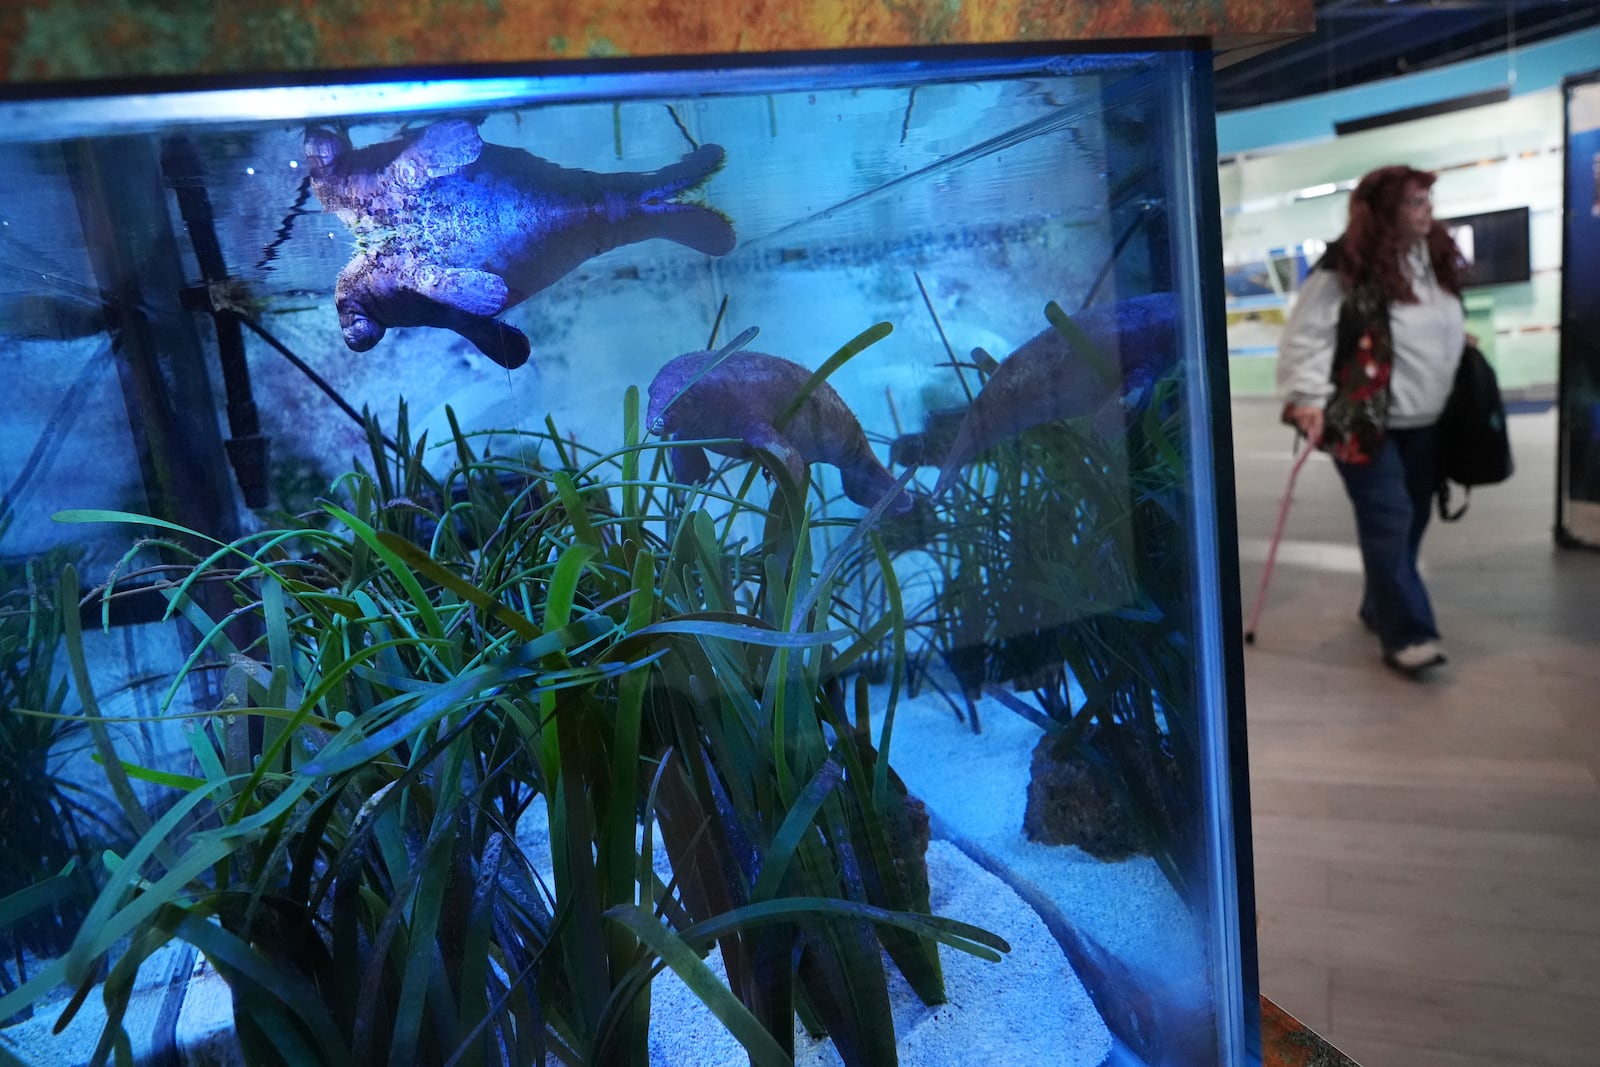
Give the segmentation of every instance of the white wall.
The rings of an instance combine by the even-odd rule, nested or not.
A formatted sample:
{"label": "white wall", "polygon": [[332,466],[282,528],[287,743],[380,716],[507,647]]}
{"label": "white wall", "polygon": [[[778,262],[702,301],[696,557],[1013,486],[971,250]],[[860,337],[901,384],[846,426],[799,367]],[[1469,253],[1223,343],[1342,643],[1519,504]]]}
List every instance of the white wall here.
{"label": "white wall", "polygon": [[[1349,188],[1365,172],[1379,166],[1402,163],[1440,173],[1434,190],[1435,214],[1443,217],[1524,206],[1530,207],[1530,252],[1533,275],[1528,283],[1470,290],[1471,329],[1479,334],[1507,390],[1553,391],[1557,369],[1562,189],[1562,98],[1558,88],[1514,97],[1504,102],[1282,149],[1238,154],[1219,168],[1225,263],[1234,264],[1259,259],[1271,251],[1334,238],[1344,228]],[[1260,318],[1240,323],[1240,302],[1231,300],[1230,349],[1269,346],[1292,294],[1283,301],[1251,301]],[[1231,355],[1230,368],[1235,393],[1271,392],[1275,357],[1270,354]],[[1298,200],[1305,190],[1331,183],[1341,186],[1337,193]]]}

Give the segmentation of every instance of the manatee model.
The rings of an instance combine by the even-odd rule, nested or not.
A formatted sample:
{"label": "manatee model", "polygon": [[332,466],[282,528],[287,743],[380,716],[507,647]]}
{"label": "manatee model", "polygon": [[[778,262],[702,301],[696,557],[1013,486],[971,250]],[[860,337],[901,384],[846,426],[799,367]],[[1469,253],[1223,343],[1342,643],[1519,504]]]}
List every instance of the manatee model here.
{"label": "manatee model", "polygon": [[1159,292],[1090,308],[1071,318],[1095,351],[1081,352],[1054,326],[1031,338],[997,366],[967,410],[945,455],[932,496],[940,496],[956,478],[961,468],[984,451],[1038,425],[1081,416],[1094,416],[1096,430],[1104,434],[1120,425],[1122,408],[1147,402],[1151,384],[1176,363],[1175,301],[1172,293]]}
{"label": "manatee model", "polygon": [[343,134],[320,128],[307,129],[303,144],[312,190],[325,210],[338,216],[355,235],[356,253],[336,280],[336,307],[345,344],[359,353],[373,348],[389,327],[430,326],[455,330],[502,367],[515,368],[527,362],[531,346],[525,334],[496,317],[557,281],[586,260],[623,245],[662,237],[716,257],[731,251],[736,239],[728,218],[707,206],[678,199],[702,185],[725,161],[722,147],[706,143],[660,171],[605,173],[563,167],[520,149],[483,142],[474,124],[459,119],[436,122],[395,140],[354,148]]}
{"label": "manatee model", "polygon": [[[733,438],[736,444],[683,445],[670,450],[674,478],[684,482],[701,482],[710,474],[706,449],[737,459],[758,459],[758,450],[765,450],[782,462],[797,485],[803,484],[808,464],[821,462],[838,468],[847,498],[869,509],[896,486],[894,478],[875,455],[855,415],[829,383],[821,382],[787,419],[785,415],[813,373],[804,366],[779,357],[751,351],[737,351],[716,362],[717,353],[698,350],[667,361],[650,384],[647,423],[652,432],[671,439]],[[891,515],[911,512],[914,500],[903,492],[888,508]]]}

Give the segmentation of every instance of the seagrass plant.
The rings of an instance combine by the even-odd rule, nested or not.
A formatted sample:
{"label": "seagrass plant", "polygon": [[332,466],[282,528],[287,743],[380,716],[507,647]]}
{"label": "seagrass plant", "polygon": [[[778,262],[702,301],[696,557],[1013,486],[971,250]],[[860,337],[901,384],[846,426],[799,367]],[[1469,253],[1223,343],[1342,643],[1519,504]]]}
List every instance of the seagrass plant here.
{"label": "seagrass plant", "polygon": [[[1115,794],[1148,850],[1180,892],[1189,893],[1199,857],[1197,754],[1198,707],[1188,634],[1193,625],[1184,510],[1185,467],[1177,446],[1183,425],[1172,379],[1156,383],[1150,403],[1125,414],[1125,433],[1108,440],[1085,417],[1032,427],[969,465],[940,503],[942,521],[928,547],[936,574],[935,591],[909,613],[924,663],[918,677],[954,679],[946,699],[978,729],[976,697],[984,694],[1044,727],[1057,760],[1077,754]],[[1046,315],[1075,347],[1093,345],[1054,304]]]}
{"label": "seagrass plant", "polygon": [[[0,855],[7,857],[0,869],[0,995],[13,991],[40,959],[47,959],[66,949],[96,890],[90,869],[101,846],[121,841],[122,834],[102,809],[101,801],[63,772],[64,761],[80,749],[85,738],[81,722],[68,713],[68,688],[53,671],[62,632],[53,597],[54,576],[67,564],[69,552],[58,548],[18,565],[0,566]],[[0,541],[11,519],[0,514]]]}
{"label": "seagrass plant", "polygon": [[[85,725],[99,746],[108,783],[143,836],[107,864],[106,884],[68,950],[0,1003],[3,1018],[63,983],[87,996],[101,967],[108,1018],[97,1061],[126,1046],[122,1023],[140,962],[172,938],[194,944],[232,987],[237,1032],[250,1063],[647,1065],[651,980],[669,966],[763,1065],[791,1063],[793,1016],[832,1037],[850,1067],[895,1064],[880,941],[925,1000],[942,1000],[935,940],[997,960],[1005,942],[981,930],[928,915],[926,883],[888,767],[889,720],[879,753],[866,743],[866,691],[845,692],[841,669],[888,637],[901,649],[898,617],[836,625],[834,573],[850,553],[876,553],[867,517],[821,562],[813,557],[814,520],[804,487],[780,484],[773,508],[751,505],[752,467],[739,491],[675,485],[662,477],[664,448],[642,435],[637,391],[628,390],[622,448],[602,455],[563,439],[554,426],[523,437],[517,454],[482,455],[452,421],[453,470],[439,479],[426,473],[427,441],[411,441],[403,410],[393,451],[372,422],[373,466],[345,476],[315,512],[224,545],[149,517],[102,512],[65,513],[63,521],[126,523],[146,534],[117,572],[131,573],[150,546],[188,554],[193,564],[168,580],[169,616],[186,616],[204,635],[168,689],[167,718],[181,725],[194,759],[186,771],[134,766],[116,751],[89,686],[75,611],[62,616]],[[222,671],[222,707],[182,709],[183,678],[196,671]],[[236,607],[227,618],[207,618],[192,595],[200,582],[225,584]],[[171,806],[153,821],[130,798],[137,778],[170,792]],[[524,851],[517,830],[540,809],[548,821],[548,857]],[[234,648],[230,625],[247,616],[261,637]],[[756,547],[734,539],[743,514],[765,530]],[[62,575],[59,603],[79,600],[71,568]],[[658,825],[671,869],[651,864]],[[726,982],[703,958],[719,946]]]}
{"label": "seagrass plant", "polygon": [[[325,506],[351,532],[271,531],[214,550],[169,591],[174,611],[185,612],[206,636],[172,686],[220,653],[226,655],[226,700],[215,712],[176,713],[195,759],[191,774],[127,765],[114,749],[92,698],[74,611],[65,614],[67,650],[109,782],[144,837],[111,865],[105,887],[66,953],[5,1001],[18,1003],[63,980],[84,994],[102,962],[114,958],[103,992],[109,1017],[98,1058],[126,1043],[120,1024],[140,962],[168,939],[180,938],[202,950],[233,987],[237,1033],[251,1063],[298,1063],[530,1061],[538,1054],[544,1019],[527,977],[544,946],[549,920],[531,873],[506,844],[509,828],[494,785],[504,773],[473,746],[474,726],[500,713],[512,694],[531,700],[550,689],[592,683],[628,667],[604,662],[582,666],[555,662],[604,628],[589,619],[542,630],[525,621],[496,633],[468,618],[473,604],[424,581],[385,544],[403,542],[360,516],[378,517],[369,480],[353,479],[353,510]],[[221,620],[201,618],[188,593],[198,581],[226,581],[243,611],[261,617],[262,647],[228,649]],[[131,801],[130,777],[174,790],[177,801],[154,823]],[[77,604],[75,575],[63,575],[60,603]],[[252,743],[251,719],[261,724],[259,747]],[[117,516],[89,513],[78,520],[117,520]],[[121,519],[162,530],[154,519]],[[167,528],[192,545],[197,535]]]}
{"label": "seagrass plant", "polygon": [[[927,921],[907,921],[928,911],[928,885],[906,798],[890,775],[887,754],[893,715],[884,724],[881,752],[874,751],[865,678],[846,687],[851,665],[891,638],[903,663],[902,625],[895,611],[862,629],[852,608],[838,602],[840,564],[862,550],[887,566],[887,554],[860,536],[877,516],[870,515],[820,563],[812,559],[814,526],[804,487],[790,484],[781,463],[772,462],[772,506],[760,515],[762,533],[749,550],[734,558],[708,510],[682,511],[669,549],[663,589],[665,609],[683,615],[725,616],[748,598],[748,610],[777,633],[826,635],[828,643],[757,645],[701,629],[674,639],[674,653],[652,665],[645,732],[660,755],[657,814],[693,931],[720,925],[718,943],[731,985],[789,1057],[796,1011],[812,1035],[830,1035],[846,1064],[891,1064],[897,1061],[879,942],[925,1002],[943,1002],[942,980]],[[763,925],[740,930],[718,914],[764,919]],[[874,938],[866,919],[883,923]],[[860,349],[847,346],[838,362]]]}
{"label": "seagrass plant", "polygon": [[[740,1038],[755,1063],[789,1063],[795,1014],[815,1035],[828,1034],[848,1065],[887,1065],[897,1062],[879,940],[924,1000],[944,999],[933,938],[993,959],[1005,942],[969,926],[929,917],[920,853],[913,858],[904,797],[893,790],[887,760],[871,752],[865,689],[847,702],[841,680],[849,664],[892,635],[903,657],[898,614],[862,629],[836,608],[836,577],[842,562],[865,550],[888,562],[866,535],[877,515],[869,512],[821,562],[813,559],[813,516],[804,487],[789,483],[782,462],[762,463],[776,481],[769,508],[749,502],[756,466],[738,465],[708,486],[679,486],[661,479],[665,449],[642,438],[637,395],[630,390],[625,407],[625,447],[583,469],[615,464],[615,480],[554,479],[567,511],[598,516],[579,536],[595,564],[587,594],[627,615],[629,659],[644,653],[643,634],[661,652],[645,670],[618,679],[616,707],[556,708],[554,722],[564,786],[548,778],[557,883],[593,877],[620,925],[605,945],[613,962],[635,957],[616,987],[626,997],[645,998],[650,974],[670,965]],[[596,756],[586,805],[569,768],[574,751],[610,754],[606,777]],[[808,389],[888,329],[864,333],[826,362]],[[649,869],[651,831],[658,824],[670,862],[669,885]],[[727,987],[697,959],[715,942],[721,952]],[[555,695],[554,701],[589,701],[602,695],[590,690]],[[572,960],[575,969],[600,956],[598,943]],[[598,509],[581,505],[603,489],[608,503]],[[632,847],[636,824],[644,827],[643,848]],[[741,534],[753,524],[760,534],[749,544]],[[582,892],[573,898],[581,908],[596,896]],[[623,933],[647,943],[641,954]],[[607,802],[591,786],[606,781]]]}

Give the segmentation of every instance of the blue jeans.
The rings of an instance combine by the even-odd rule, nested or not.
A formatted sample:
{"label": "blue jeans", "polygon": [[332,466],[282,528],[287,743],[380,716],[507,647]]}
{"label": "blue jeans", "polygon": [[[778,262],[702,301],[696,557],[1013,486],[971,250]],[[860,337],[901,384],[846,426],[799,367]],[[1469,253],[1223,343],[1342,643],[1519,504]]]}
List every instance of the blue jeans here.
{"label": "blue jeans", "polygon": [[1430,516],[1436,480],[1437,429],[1431,426],[1412,429],[1390,429],[1377,459],[1366,465],[1335,463],[1354,507],[1364,572],[1364,591],[1360,611],[1360,618],[1377,633],[1385,653],[1439,637],[1428,595],[1417,568],[1418,549]]}

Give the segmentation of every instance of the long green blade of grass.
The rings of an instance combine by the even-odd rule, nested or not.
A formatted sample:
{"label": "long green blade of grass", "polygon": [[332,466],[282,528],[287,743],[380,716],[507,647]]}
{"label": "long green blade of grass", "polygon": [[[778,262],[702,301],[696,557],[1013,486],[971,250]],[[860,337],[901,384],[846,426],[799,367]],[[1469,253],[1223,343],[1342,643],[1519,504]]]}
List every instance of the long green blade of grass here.
{"label": "long green blade of grass", "polygon": [[683,940],[636,905],[613,907],[606,915],[627,928],[656,954],[712,1012],[743,1046],[751,1058],[752,1067],[792,1067],[793,1061],[747,1009]]}
{"label": "long green blade of grass", "polygon": [[800,841],[809,831],[824,802],[843,777],[843,769],[836,761],[829,759],[823,763],[786,815],[764,858],[761,871],[750,893],[751,902],[761,902],[774,897],[781,886]]}
{"label": "long green blade of grass", "polygon": [[419,546],[391,532],[383,531],[377,533],[378,542],[416,571],[471,604],[493,615],[495,619],[527,640],[532,640],[540,636],[539,628],[485,591],[441,564]]}
{"label": "long green blade of grass", "polygon": [[674,634],[726,640],[773,648],[801,648],[827,645],[850,638],[848,630],[835,630],[804,632],[786,632],[770,628],[758,619],[747,616],[737,623],[709,617],[709,613],[686,613],[675,617],[659,621],[634,632],[629,638]]}
{"label": "long green blade of grass", "polygon": [[274,965],[243,939],[198,915],[173,906],[158,922],[201,951],[224,973],[230,972],[230,985],[238,984],[242,979],[280,1002],[289,1009],[293,1020],[302,1025],[315,1037],[324,1065],[348,1061],[348,1048],[340,1037],[331,1016],[314,990]]}
{"label": "long green blade of grass", "polygon": [[[145,906],[140,914],[129,917],[115,911],[128,888],[127,879],[137,875],[137,865],[148,859],[155,846],[155,834],[163,837],[207,795],[199,792],[179,801],[152,829],[112,876],[82,925],[69,952],[41,968],[34,976],[0,999],[0,1019],[9,1018],[36,1001],[40,996],[64,982],[77,987],[87,980],[93,963],[122,936],[164,903],[175,889],[168,889],[168,896],[157,895],[158,887],[147,887],[142,898]],[[209,861],[192,866],[196,873],[211,865]],[[230,849],[226,846],[215,850],[215,858],[225,855]],[[110,923],[112,917],[120,920],[113,930]]]}
{"label": "long green blade of grass", "polygon": [[396,745],[434,724],[445,716],[509,681],[533,675],[535,669],[501,665],[491,665],[470,670],[435,686],[409,710],[402,713],[382,728],[366,735],[361,734],[356,726],[348,727],[327,744],[302,770],[307,776],[318,777],[346,770],[383,755]]}
{"label": "long green blade of grass", "polygon": [[841,543],[832,551],[819,569],[813,583],[788,617],[790,628],[799,629],[816,605],[818,596],[829,587],[833,578],[844,564],[854,556],[858,547],[891,504],[895,501],[918,470],[910,467],[898,477],[891,488],[862,517]]}
{"label": "long green blade of grass", "polygon": [[997,935],[974,925],[945,917],[893,911],[854,901],[819,897],[784,897],[745,905],[680,931],[682,938],[693,947],[704,946],[737,931],[775,922],[794,922],[811,919],[840,919],[886,924],[909,930],[985,960],[999,963],[1002,953],[1011,951],[1009,943]]}
{"label": "long green blade of grass", "polygon": [[545,630],[566,626],[575,603],[577,586],[582,572],[600,552],[600,547],[583,542],[569,545],[561,554],[546,592],[545,613]]}
{"label": "long green blade of grass", "polygon": [[71,860],[63,870],[43,880],[0,899],[0,930],[7,930],[21,919],[53,905],[73,890],[74,884],[69,877],[77,862]]}
{"label": "long green blade of grass", "polygon": [[864,349],[888,336],[893,330],[892,323],[880,322],[863,331],[842,346],[818,368],[785,407],[773,424],[780,431],[785,427],[821,383],[837,369]]}
{"label": "long green blade of grass", "polygon": [[[135,794],[107,729],[94,692],[85,654],[78,608],[79,585],[75,568],[68,562],[63,568],[58,581],[58,602],[68,661],[85,721],[106,773],[108,782],[125,818],[138,835],[148,834],[152,822]],[[162,841],[162,851],[165,858],[172,859],[170,848]]]}
{"label": "long green blade of grass", "polygon": [[622,512],[625,522],[625,537],[638,541],[643,533],[639,525],[640,503],[638,480],[639,472],[639,458],[637,447],[643,439],[643,432],[639,391],[637,385],[629,385],[624,393],[623,450],[621,454]]}
{"label": "long green blade of grass", "polygon": [[[490,835],[478,860],[478,871],[467,919],[459,994],[458,1014],[464,1025],[473,1024],[480,1028],[487,1023],[490,1012],[487,996],[492,927],[506,835],[498,832]],[[481,1067],[489,1040],[475,1032],[465,1035],[452,1060],[460,1067]]]}
{"label": "long green blade of grass", "polygon": [[[123,760],[121,764],[124,773],[130,778],[182,791],[203,787],[208,782],[205,778],[166,772],[136,764]],[[104,764],[97,752],[94,757],[95,763]]]}
{"label": "long green blade of grass", "polygon": [[376,529],[345,509],[333,504],[324,502],[323,509],[348,527],[362,543],[368,546],[384,563],[409,596],[426,633],[435,638],[444,636],[444,628],[431,600],[407,563],[381,540]]}
{"label": "long green blade of grass", "polygon": [[1089,336],[1056,302],[1050,301],[1045,308],[1045,316],[1058,333],[1068,342],[1073,357],[1081,360],[1088,364],[1108,388],[1120,390],[1123,384],[1119,367]]}
{"label": "long green blade of grass", "polygon": [[[441,917],[454,849],[468,843],[456,841],[455,806],[440,806],[421,861],[420,877],[410,896],[410,921],[406,930],[408,942],[391,1046],[390,1065],[404,1067],[414,1062],[424,1016],[432,1013],[439,1036],[452,1046],[457,1041],[455,1019],[439,1020],[439,1014],[454,1015],[453,1004],[428,996],[434,979],[445,977],[437,971]],[[440,789],[442,797],[459,792],[459,774],[447,771]]]}

